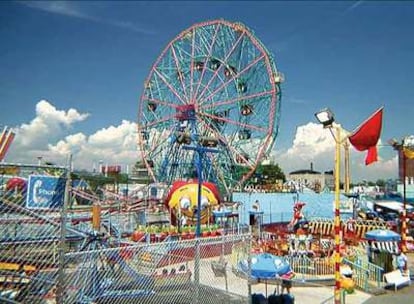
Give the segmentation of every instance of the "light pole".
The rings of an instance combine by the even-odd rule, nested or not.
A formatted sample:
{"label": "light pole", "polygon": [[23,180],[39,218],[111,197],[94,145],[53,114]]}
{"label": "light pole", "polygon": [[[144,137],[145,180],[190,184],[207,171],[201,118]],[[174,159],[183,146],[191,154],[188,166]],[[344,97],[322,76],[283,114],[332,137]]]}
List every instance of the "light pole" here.
{"label": "light pole", "polygon": [[[340,166],[341,146],[348,138],[348,136],[341,137],[341,128],[337,125],[333,126],[334,120],[335,122],[334,115],[329,108],[327,108],[315,113],[315,116],[319,122],[323,125],[323,127],[329,129],[335,141],[335,203],[334,226],[334,231],[335,237],[334,244],[335,276],[334,299],[335,304],[341,304],[341,297],[340,290],[341,292],[340,271],[340,233],[341,229],[340,222]],[[334,133],[332,129],[335,129],[335,133]]]}
{"label": "light pole", "polygon": [[197,287],[196,292],[198,293],[196,298],[198,304],[199,294],[200,270],[200,247],[201,225],[201,210],[202,188],[203,181],[202,177],[202,173],[203,157],[205,153],[215,153],[219,152],[218,150],[213,148],[205,147],[197,143],[196,145],[192,146],[189,145],[183,146],[183,149],[192,150],[197,153],[197,157],[195,163],[197,174],[198,187],[197,196],[197,210],[196,233],[195,260],[194,267],[194,279],[196,283]]}

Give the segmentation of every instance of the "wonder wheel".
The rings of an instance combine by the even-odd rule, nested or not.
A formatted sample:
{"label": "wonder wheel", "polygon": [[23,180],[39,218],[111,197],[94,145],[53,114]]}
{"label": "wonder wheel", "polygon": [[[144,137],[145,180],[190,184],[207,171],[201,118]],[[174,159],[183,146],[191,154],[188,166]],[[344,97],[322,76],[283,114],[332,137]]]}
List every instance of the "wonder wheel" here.
{"label": "wonder wheel", "polygon": [[270,152],[278,131],[282,75],[277,71],[274,61],[265,47],[245,25],[221,20],[215,20],[194,25],[182,32],[169,43],[155,62],[145,82],[139,106],[138,121],[139,143],[143,160],[153,180],[170,184],[175,180],[197,177],[196,168],[202,167],[202,180],[216,183],[221,190],[230,191],[236,186],[242,184],[254,171],[262,159]]}

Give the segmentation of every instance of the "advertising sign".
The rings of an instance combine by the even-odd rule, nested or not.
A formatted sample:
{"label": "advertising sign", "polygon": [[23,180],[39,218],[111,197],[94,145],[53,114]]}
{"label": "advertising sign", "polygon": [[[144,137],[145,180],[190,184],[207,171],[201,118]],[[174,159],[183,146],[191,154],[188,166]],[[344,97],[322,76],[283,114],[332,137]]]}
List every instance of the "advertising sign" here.
{"label": "advertising sign", "polygon": [[102,166],[101,171],[101,173],[115,174],[119,174],[121,171],[121,166],[119,165],[109,165],[111,166],[105,165],[107,166]]}
{"label": "advertising sign", "polygon": [[65,179],[61,177],[48,176],[36,175],[30,175],[28,185],[26,201],[26,207],[30,209],[59,209],[63,204],[65,188]]}

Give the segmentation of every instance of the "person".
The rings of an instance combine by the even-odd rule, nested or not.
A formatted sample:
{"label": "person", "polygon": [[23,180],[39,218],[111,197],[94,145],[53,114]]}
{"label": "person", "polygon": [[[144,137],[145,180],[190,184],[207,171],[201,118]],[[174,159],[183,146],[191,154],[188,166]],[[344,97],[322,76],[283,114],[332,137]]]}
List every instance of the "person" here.
{"label": "person", "polygon": [[254,200],[256,201],[252,204],[251,210],[252,208],[252,212],[250,212],[250,217],[249,222],[251,226],[256,225],[258,223],[259,217],[258,213],[260,210],[260,205],[258,200]]}
{"label": "person", "polygon": [[281,294],[283,294],[284,290],[285,289],[286,289],[288,294],[290,294],[290,289],[291,291],[292,284],[291,280],[286,279],[282,279],[282,283]]}
{"label": "person", "polygon": [[402,252],[400,251],[397,255],[397,268],[403,273],[405,271],[406,267],[407,259],[406,255]]}
{"label": "person", "polygon": [[253,211],[259,211],[260,207],[259,201],[257,200],[256,199],[252,206]]}
{"label": "person", "polygon": [[370,262],[371,264],[372,260],[372,250],[371,252],[372,241],[368,241],[368,244],[366,246],[366,253],[368,258],[368,262]]}

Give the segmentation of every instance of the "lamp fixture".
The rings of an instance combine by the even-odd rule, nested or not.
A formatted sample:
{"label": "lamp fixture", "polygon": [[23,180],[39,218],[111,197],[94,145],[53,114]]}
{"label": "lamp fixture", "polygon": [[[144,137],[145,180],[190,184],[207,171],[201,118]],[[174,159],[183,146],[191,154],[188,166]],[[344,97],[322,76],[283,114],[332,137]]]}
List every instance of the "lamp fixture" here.
{"label": "lamp fixture", "polygon": [[335,120],[333,112],[328,108],[326,108],[316,113],[315,114],[316,119],[322,124],[324,128],[330,128]]}

